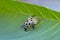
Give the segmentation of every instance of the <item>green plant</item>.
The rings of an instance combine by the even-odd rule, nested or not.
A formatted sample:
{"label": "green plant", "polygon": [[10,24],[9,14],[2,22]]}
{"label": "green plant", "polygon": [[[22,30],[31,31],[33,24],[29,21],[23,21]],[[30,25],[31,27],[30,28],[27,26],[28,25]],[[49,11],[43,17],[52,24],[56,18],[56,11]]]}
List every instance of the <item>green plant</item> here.
{"label": "green plant", "polygon": [[[6,0],[0,0],[0,39],[5,40],[60,40],[60,12],[52,11],[54,10],[48,9],[46,8],[41,6],[37,6],[35,5],[22,2],[10,1],[11,0],[4,1]],[[36,25],[36,29],[35,29],[32,31],[24,32],[24,31],[21,27],[21,26],[26,18],[29,16],[30,16],[33,15],[37,16],[40,20],[38,25]]]}

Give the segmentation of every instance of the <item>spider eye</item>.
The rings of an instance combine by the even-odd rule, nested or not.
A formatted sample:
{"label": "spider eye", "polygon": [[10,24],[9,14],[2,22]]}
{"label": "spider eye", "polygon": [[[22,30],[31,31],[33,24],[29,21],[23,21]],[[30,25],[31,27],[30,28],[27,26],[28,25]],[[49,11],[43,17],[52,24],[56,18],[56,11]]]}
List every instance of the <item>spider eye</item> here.
{"label": "spider eye", "polygon": [[31,21],[32,21],[32,20],[31,19]]}
{"label": "spider eye", "polygon": [[26,23],[26,25],[27,25],[27,24]]}
{"label": "spider eye", "polygon": [[32,18],[31,17],[31,19],[32,19]]}
{"label": "spider eye", "polygon": [[30,23],[29,24],[30,26]]}

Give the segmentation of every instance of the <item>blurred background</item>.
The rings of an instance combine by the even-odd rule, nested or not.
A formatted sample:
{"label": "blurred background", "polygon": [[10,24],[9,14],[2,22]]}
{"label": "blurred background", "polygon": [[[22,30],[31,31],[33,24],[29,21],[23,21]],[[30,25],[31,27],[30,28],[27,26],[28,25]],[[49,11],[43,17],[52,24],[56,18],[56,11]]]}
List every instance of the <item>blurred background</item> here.
{"label": "blurred background", "polygon": [[[60,12],[60,0],[21,0],[21,1],[26,2],[38,5],[43,6],[50,9],[55,10]],[[20,1],[20,0],[18,0],[16,1]]]}

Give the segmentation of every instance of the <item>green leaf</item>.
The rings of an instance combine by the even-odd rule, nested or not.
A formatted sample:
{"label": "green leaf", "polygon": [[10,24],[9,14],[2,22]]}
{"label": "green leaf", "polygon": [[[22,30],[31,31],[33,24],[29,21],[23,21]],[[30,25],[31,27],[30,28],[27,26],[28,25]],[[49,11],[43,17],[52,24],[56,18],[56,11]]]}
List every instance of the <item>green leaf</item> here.
{"label": "green leaf", "polygon": [[[60,40],[60,12],[57,12],[53,10],[45,8],[45,7],[35,5],[22,2],[19,2],[7,0],[8,1],[4,0],[0,0],[0,40]],[[39,19],[39,23],[36,25],[34,30],[32,30],[25,32],[23,28],[21,27],[24,21],[25,20],[26,20],[28,16],[32,16],[30,15],[34,15],[38,17]]]}

